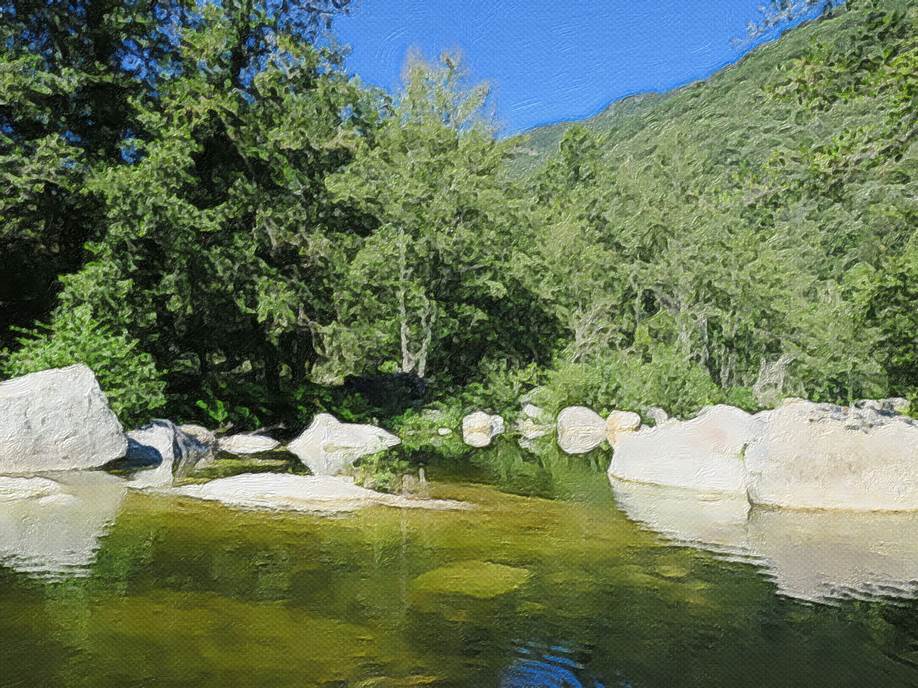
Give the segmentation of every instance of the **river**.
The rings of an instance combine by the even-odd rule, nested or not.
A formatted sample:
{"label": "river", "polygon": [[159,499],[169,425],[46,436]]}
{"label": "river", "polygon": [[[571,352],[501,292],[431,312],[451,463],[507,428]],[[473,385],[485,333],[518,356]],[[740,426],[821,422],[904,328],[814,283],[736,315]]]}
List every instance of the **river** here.
{"label": "river", "polygon": [[384,688],[406,686],[532,688],[804,686],[808,687],[918,686],[918,520],[904,515],[880,517],[798,512],[752,512],[743,504],[629,484],[609,485],[601,457],[531,456],[506,444],[458,464],[430,463],[431,496],[467,501],[476,508],[462,511],[427,511],[374,507],[336,516],[235,510],[216,503],[130,491],[104,475],[74,488],[71,500],[0,504],[0,686],[92,687],[217,686]]}

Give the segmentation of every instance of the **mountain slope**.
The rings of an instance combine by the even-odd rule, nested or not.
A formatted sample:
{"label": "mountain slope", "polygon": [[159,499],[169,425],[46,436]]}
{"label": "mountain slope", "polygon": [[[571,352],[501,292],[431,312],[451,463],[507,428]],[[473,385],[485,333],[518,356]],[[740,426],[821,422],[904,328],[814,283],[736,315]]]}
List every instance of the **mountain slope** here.
{"label": "mountain slope", "polygon": [[[864,26],[862,13],[844,12],[835,17],[808,23],[792,30],[776,41],[762,45],[737,63],[722,70],[710,78],[664,94],[647,94],[618,101],[597,116],[581,122],[563,123],[535,129],[521,136],[513,167],[522,173],[536,170],[555,151],[565,132],[572,126],[581,125],[600,136],[609,157],[645,154],[654,150],[656,138],[678,130],[689,132],[693,145],[719,160],[724,165],[763,160],[768,152],[791,136],[802,144],[809,140],[817,140],[846,122],[849,112],[826,112],[802,122],[799,103],[769,99],[764,91],[791,63],[812,51],[814,45],[853,43]],[[901,1],[877,3],[881,7],[905,10],[914,3]],[[869,118],[877,113],[861,113]]]}
{"label": "mountain slope", "polygon": [[511,168],[536,195],[540,233],[532,242],[543,248],[543,264],[528,268],[540,293],[569,328],[574,361],[602,355],[611,347],[630,350],[651,341],[674,347],[691,360],[703,364],[721,386],[754,386],[774,364],[786,370],[791,389],[837,399],[889,390],[914,395],[918,386],[918,188],[918,5],[900,0],[850,0],[843,12],[796,28],[713,77],[668,94],[626,101],[590,121],[537,131],[520,141]]}

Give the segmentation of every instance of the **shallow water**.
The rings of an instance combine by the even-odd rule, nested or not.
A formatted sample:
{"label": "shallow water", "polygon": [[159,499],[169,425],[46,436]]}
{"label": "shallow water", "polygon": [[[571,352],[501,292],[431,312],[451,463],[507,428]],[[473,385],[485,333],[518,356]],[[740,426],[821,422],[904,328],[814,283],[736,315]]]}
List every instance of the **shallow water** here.
{"label": "shallow water", "polygon": [[[477,473],[432,464],[433,496],[473,502],[475,510],[443,512],[374,507],[337,517],[233,510],[216,503],[114,490],[107,480],[93,496],[82,484],[52,509],[0,503],[0,633],[0,686],[344,686],[597,687],[626,686],[918,686],[918,603],[914,600],[918,551],[914,520],[901,515],[880,519],[748,511],[744,506],[631,485],[608,486],[601,458],[529,457],[505,446],[476,456]],[[31,536],[45,537],[46,547],[27,546]]]}

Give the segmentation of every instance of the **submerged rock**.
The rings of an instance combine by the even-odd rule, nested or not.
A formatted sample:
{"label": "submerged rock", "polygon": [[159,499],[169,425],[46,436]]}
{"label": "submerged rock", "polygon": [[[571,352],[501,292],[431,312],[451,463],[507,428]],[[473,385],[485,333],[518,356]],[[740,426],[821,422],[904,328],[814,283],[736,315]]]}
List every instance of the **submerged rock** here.
{"label": "submerged rock", "polygon": [[142,428],[128,432],[128,450],[125,458],[129,465],[140,467],[149,466],[150,468],[138,472],[130,482],[132,487],[159,487],[171,485],[176,477],[184,477],[191,473],[197,464],[208,461],[212,456],[212,448],[184,432],[170,421],[158,418]]}
{"label": "submerged rock", "polygon": [[481,599],[491,599],[511,592],[522,586],[530,578],[529,570],[485,561],[470,560],[457,562],[428,571],[414,579],[411,585],[414,593],[433,594],[465,595]]}
{"label": "submerged rock", "polygon": [[747,479],[743,456],[757,426],[750,414],[732,406],[718,405],[704,409],[696,418],[682,422],[671,422],[660,426],[618,435],[608,475],[619,479],[694,489],[709,492],[746,493]]}
{"label": "submerged rock", "polygon": [[101,471],[69,471],[25,478],[0,477],[0,563],[19,571],[40,576],[87,575],[102,537],[116,517],[126,492],[126,481]]}
{"label": "submerged rock", "polygon": [[42,371],[0,383],[0,473],[25,473],[58,470],[69,470],[99,467],[124,455],[127,445],[120,422],[112,411],[93,373],[87,366],[81,364],[62,368]]}
{"label": "submerged rock", "polygon": [[505,428],[503,418],[498,415],[490,415],[480,410],[464,417],[462,423],[463,440],[467,445],[478,448],[487,447],[495,436],[503,433]]}
{"label": "submerged rock", "polygon": [[312,476],[270,473],[250,473],[214,480],[206,483],[173,488],[170,493],[201,499],[220,502],[230,506],[245,508],[333,513],[350,511],[369,506],[380,505],[392,507],[442,510],[470,508],[468,504],[447,500],[415,499],[377,492],[355,485],[350,479],[328,476]]}
{"label": "submerged rock", "polygon": [[330,414],[322,413],[315,416],[310,426],[298,437],[288,445],[288,450],[299,458],[302,463],[307,466],[314,475],[338,475],[352,466],[358,458],[380,452],[399,444],[399,438],[383,429],[371,425],[342,423]]}
{"label": "submerged rock", "polygon": [[606,421],[592,410],[581,406],[573,406],[562,409],[557,419],[557,441],[560,448],[568,454],[581,454],[589,452],[598,447],[606,438]]}
{"label": "submerged rock", "polygon": [[745,454],[746,464],[749,474],[749,497],[754,504],[807,509],[839,509],[869,511],[918,510],[918,421],[869,404],[848,408],[799,400],[792,400],[765,415]]}
{"label": "submerged rock", "polygon": [[272,451],[280,446],[280,442],[268,436],[256,434],[239,433],[234,435],[220,438],[217,442],[217,447],[219,451],[235,455],[244,455],[255,454]]}

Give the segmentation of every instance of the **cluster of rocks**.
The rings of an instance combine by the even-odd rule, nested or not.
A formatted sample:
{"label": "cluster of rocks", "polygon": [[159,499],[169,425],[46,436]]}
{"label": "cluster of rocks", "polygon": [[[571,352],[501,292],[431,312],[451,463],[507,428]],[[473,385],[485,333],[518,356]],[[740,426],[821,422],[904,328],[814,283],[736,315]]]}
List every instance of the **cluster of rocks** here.
{"label": "cluster of rocks", "polygon": [[[243,433],[220,437],[200,425],[178,425],[168,420],[155,420],[144,427],[125,432],[110,407],[92,371],[82,364],[43,371],[0,383],[0,502],[4,502],[4,513],[16,515],[15,522],[27,527],[35,514],[54,514],[56,509],[72,523],[93,522],[89,537],[98,539],[101,524],[112,518],[126,489],[152,489],[204,499],[214,499],[236,506],[333,512],[375,504],[408,508],[459,508],[456,504],[437,500],[396,497],[357,487],[348,477],[340,477],[361,457],[377,453],[399,444],[399,438],[375,426],[343,423],[328,414],[317,414],[308,428],[286,446],[265,434]],[[275,473],[248,474],[213,480],[202,485],[175,487],[176,481],[213,462],[217,454],[258,455],[283,449],[297,457],[313,475],[291,475]],[[111,464],[130,475],[126,478],[95,470]],[[58,550],[47,537],[36,544]],[[91,488],[104,497],[82,494]],[[3,554],[3,533],[0,529],[0,558]],[[89,545],[73,551],[91,552]],[[104,510],[92,507],[96,503],[107,506]],[[9,520],[0,515],[0,527]],[[44,556],[46,564],[54,557]]]}
{"label": "cluster of rocks", "polygon": [[[524,448],[554,431],[559,448],[570,455],[585,454],[607,443],[614,451],[608,476],[613,479],[691,489],[701,492],[744,496],[753,504],[793,508],[875,510],[918,510],[918,422],[903,415],[905,400],[866,400],[847,407],[790,399],[778,408],[753,415],[735,407],[720,405],[704,409],[697,417],[686,421],[670,420],[661,409],[644,410],[655,425],[645,428],[638,413],[614,410],[606,419],[585,406],[563,408],[553,425],[545,410],[526,402],[513,430]],[[296,456],[315,477],[345,475],[358,459],[399,445],[399,437],[372,425],[345,423],[326,413],[318,414],[304,431],[286,446],[265,434],[243,433],[219,438],[204,427],[157,420],[142,428],[124,433],[90,369],[80,365],[28,375],[0,384],[0,474],[12,475],[97,468],[121,458],[135,469],[130,487],[167,488],[221,453],[247,455],[284,450]],[[503,417],[478,410],[462,419],[462,439],[469,447],[486,447],[506,430]],[[439,427],[439,436],[452,435],[452,428]],[[233,490],[250,485],[242,480]],[[280,491],[288,496],[289,484]],[[256,479],[251,485],[264,488]]]}
{"label": "cluster of rocks", "polygon": [[685,488],[701,492],[743,496],[750,504],[799,509],[838,509],[862,511],[918,511],[918,421],[900,414],[906,403],[902,400],[866,401],[847,407],[789,398],[778,408],[753,415],[737,408],[721,405],[705,408],[697,417],[686,421],[671,421],[655,427],[620,435],[613,444],[614,452],[608,475],[615,479]]}
{"label": "cluster of rocks", "polygon": [[[560,412],[554,424],[545,410],[528,402],[523,405],[518,419],[513,428],[519,444],[524,448],[531,449],[535,441],[555,431],[558,445],[564,452],[575,455],[587,453],[599,447],[605,442],[612,444],[617,433],[637,430],[641,425],[641,417],[635,412],[615,411],[606,419],[588,408],[580,406],[567,407]],[[489,446],[494,438],[505,431],[504,419],[500,416],[478,411],[465,416],[462,423],[463,440],[468,446],[479,448]]]}

